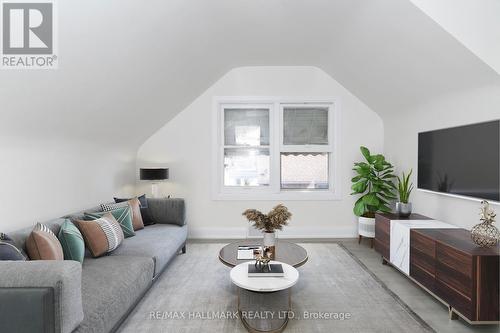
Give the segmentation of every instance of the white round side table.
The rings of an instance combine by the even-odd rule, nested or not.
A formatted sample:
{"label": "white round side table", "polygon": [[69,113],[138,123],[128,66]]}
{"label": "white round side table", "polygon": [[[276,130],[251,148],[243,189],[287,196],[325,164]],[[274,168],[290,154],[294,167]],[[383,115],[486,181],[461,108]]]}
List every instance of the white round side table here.
{"label": "white round side table", "polygon": [[284,272],[284,277],[248,277],[248,265],[254,265],[254,261],[249,261],[238,265],[232,268],[230,272],[231,281],[238,287],[238,312],[242,322],[249,332],[270,332],[275,333],[283,331],[287,324],[289,319],[291,307],[291,287],[297,283],[299,276],[298,270],[292,266],[278,261],[271,261],[272,264],[281,264]]}

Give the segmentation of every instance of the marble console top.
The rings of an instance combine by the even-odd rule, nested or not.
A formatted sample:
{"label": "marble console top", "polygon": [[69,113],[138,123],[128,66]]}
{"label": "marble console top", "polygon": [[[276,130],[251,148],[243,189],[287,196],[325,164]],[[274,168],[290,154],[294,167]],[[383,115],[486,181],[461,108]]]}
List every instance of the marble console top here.
{"label": "marble console top", "polygon": [[410,239],[410,230],[416,228],[423,229],[452,228],[458,228],[460,227],[436,220],[390,220],[390,262],[396,267],[409,276]]}

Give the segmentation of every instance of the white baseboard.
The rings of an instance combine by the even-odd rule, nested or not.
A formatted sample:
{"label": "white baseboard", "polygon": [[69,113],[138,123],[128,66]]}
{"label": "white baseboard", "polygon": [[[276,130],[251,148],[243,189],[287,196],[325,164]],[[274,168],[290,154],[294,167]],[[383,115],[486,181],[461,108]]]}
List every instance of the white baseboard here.
{"label": "white baseboard", "polygon": [[[277,238],[290,239],[298,239],[305,238],[310,239],[333,238],[353,238],[357,237],[357,233],[356,224],[351,227],[299,227],[287,226],[284,230],[277,233]],[[203,228],[189,226],[188,238],[193,239],[244,239],[248,237],[248,228],[242,227],[215,228],[201,227]]]}

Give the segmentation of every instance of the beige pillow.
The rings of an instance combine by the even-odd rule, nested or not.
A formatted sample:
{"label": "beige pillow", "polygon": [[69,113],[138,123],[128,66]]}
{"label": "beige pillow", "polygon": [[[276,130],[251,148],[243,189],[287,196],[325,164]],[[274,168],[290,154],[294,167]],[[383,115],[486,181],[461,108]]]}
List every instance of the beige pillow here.
{"label": "beige pillow", "polygon": [[134,231],[139,230],[144,228],[144,225],[141,213],[140,206],[140,202],[137,197],[129,200],[128,201],[132,211],[132,219],[133,227]]}
{"label": "beige pillow", "polygon": [[59,241],[55,235],[45,224],[37,223],[33,230],[28,237],[26,241],[26,249],[31,260],[64,260],[63,250]]}
{"label": "beige pillow", "polygon": [[81,220],[76,220],[74,223],[79,229],[92,256],[97,257],[101,256],[116,249],[122,242],[124,238],[123,229],[110,212],[99,218],[91,221]]}

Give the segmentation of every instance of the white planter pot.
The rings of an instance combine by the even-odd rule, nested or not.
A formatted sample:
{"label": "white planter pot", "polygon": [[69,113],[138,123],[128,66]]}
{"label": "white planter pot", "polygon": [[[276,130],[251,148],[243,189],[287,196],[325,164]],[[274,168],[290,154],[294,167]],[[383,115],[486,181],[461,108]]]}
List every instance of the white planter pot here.
{"label": "white planter pot", "polygon": [[375,218],[359,217],[358,220],[358,234],[361,236],[365,237],[374,238],[375,236]]}

